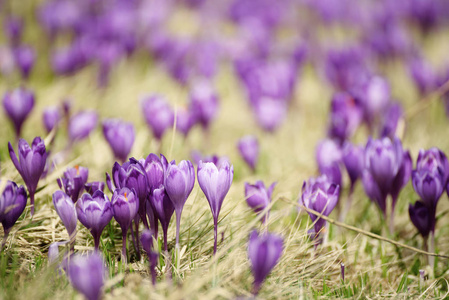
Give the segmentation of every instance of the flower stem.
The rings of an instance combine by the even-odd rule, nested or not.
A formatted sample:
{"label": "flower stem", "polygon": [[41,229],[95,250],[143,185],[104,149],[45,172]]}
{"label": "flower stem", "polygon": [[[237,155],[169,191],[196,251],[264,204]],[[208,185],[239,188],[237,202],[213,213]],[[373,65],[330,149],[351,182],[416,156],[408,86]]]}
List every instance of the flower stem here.
{"label": "flower stem", "polygon": [[213,254],[215,255],[217,250],[217,235],[218,227],[217,220],[218,222],[217,218],[214,218],[214,250]]}
{"label": "flower stem", "polygon": [[126,242],[127,230],[122,230],[122,259],[125,264],[127,264],[127,259],[126,246]]}
{"label": "flower stem", "polygon": [[1,253],[5,245],[10,232],[10,229],[6,229],[8,230],[4,230],[4,236],[0,247],[0,251]]}
{"label": "flower stem", "polygon": [[[436,232],[432,231],[430,233],[430,241],[429,252],[434,253],[435,253],[435,233]],[[431,268],[432,272],[434,271],[435,257],[429,255],[429,264]]]}
{"label": "flower stem", "polygon": [[35,216],[34,215],[34,211],[35,211],[34,207],[35,193],[35,192],[30,190],[29,192],[30,196],[30,200],[31,208],[30,207],[31,213],[31,217]]}

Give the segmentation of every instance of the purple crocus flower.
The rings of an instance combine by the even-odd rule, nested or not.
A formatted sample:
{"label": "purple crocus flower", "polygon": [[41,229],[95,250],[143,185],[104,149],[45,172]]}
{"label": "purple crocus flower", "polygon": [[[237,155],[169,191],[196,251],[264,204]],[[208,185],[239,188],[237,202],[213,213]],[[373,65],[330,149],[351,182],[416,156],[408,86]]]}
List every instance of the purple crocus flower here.
{"label": "purple crocus flower", "polygon": [[419,152],[417,160],[417,170],[426,169],[432,172],[437,172],[440,168],[442,173],[444,173],[444,184],[449,178],[449,164],[448,160],[446,156],[442,151],[437,148],[430,148],[429,150],[425,150],[421,149]]}
{"label": "purple crocus flower", "polygon": [[182,211],[186,201],[192,190],[195,182],[195,173],[194,168],[191,162],[187,160],[183,160],[177,166],[175,161],[170,162],[165,172],[164,179],[164,186],[167,193],[175,209],[176,217],[176,248],[180,249],[179,248],[179,240],[180,222]]}
{"label": "purple crocus flower", "polygon": [[184,135],[185,138],[188,134],[193,126],[194,124],[195,126],[196,121],[195,117],[191,111],[185,108],[181,108],[177,110],[176,117],[176,129]]}
{"label": "purple crocus flower", "polygon": [[43,123],[45,128],[48,133],[52,131],[60,122],[62,118],[61,112],[59,107],[55,106],[50,106],[45,109],[42,116]]}
{"label": "purple crocus flower", "polygon": [[166,100],[162,96],[158,95],[154,95],[144,98],[141,102],[141,104],[145,120],[152,131],[156,139],[161,140],[164,133],[167,129],[173,126],[174,120],[174,114],[172,109]]}
{"label": "purple crocus flower", "polygon": [[101,255],[97,252],[94,252],[86,256],[82,256],[78,254],[71,257],[68,268],[68,272],[67,274],[71,283],[75,289],[85,296],[87,300],[99,300],[101,297],[101,292],[105,279],[107,273],[107,269]]}
{"label": "purple crocus flower", "polygon": [[204,163],[201,160],[197,169],[198,182],[209,203],[211,209],[214,222],[214,254],[216,253],[217,247],[217,237],[218,217],[225,197],[229,190],[233,180],[234,170],[232,165],[227,160],[223,160],[218,166],[213,163],[208,162]]}
{"label": "purple crocus flower", "polygon": [[[11,229],[25,209],[27,201],[27,196],[25,188],[22,186],[17,186],[16,182],[8,181],[7,182],[0,197],[0,222],[2,224],[4,231],[4,235],[2,243],[0,247],[0,252],[4,246],[6,242],[8,236]],[[2,185],[1,180],[0,185]]]}
{"label": "purple crocus flower", "polygon": [[76,166],[73,168],[68,168],[64,173],[62,178],[57,178],[57,182],[60,188],[64,190],[66,194],[70,197],[74,203],[78,200],[84,190],[84,186],[88,179],[88,169],[80,166]]}
{"label": "purple crocus flower", "polygon": [[94,239],[95,248],[98,252],[101,234],[108,223],[109,223],[113,216],[113,212],[111,203],[106,195],[102,191],[98,190],[92,195],[85,193],[76,204],[76,208],[79,221],[89,230],[92,235]]}
{"label": "purple crocus flower", "polygon": [[76,233],[77,220],[77,215],[75,207],[73,202],[71,198],[67,194],[62,191],[58,190],[53,195],[53,203],[56,211],[63,223],[66,228],[69,235],[70,240],[74,240]]}
{"label": "purple crocus flower", "polygon": [[274,99],[267,97],[262,97],[256,101],[256,102],[253,106],[253,110],[255,114],[258,125],[264,130],[268,132],[273,132],[281,125],[285,118],[287,113],[287,101],[279,99]]}
{"label": "purple crocus flower", "polygon": [[250,167],[253,172],[255,172],[256,167],[259,155],[259,143],[256,137],[255,136],[247,135],[249,136],[242,137],[238,142],[237,147],[239,151],[240,154],[244,160]]}
{"label": "purple crocus flower", "polygon": [[33,92],[24,88],[19,88],[10,92],[6,92],[3,98],[3,106],[9,118],[12,122],[14,126],[17,139],[21,133],[22,126],[24,122],[32,110],[34,106],[35,101],[35,97]]}
{"label": "purple crocus flower", "polygon": [[150,194],[154,190],[160,187],[164,182],[164,173],[168,165],[167,159],[161,154],[160,159],[156,154],[150,153],[145,160],[141,163],[143,166],[147,175],[149,190]]}
{"label": "purple crocus flower", "polygon": [[331,102],[330,119],[328,133],[328,137],[337,139],[341,143],[342,143],[353,135],[359,126],[362,120],[363,115],[363,111],[361,105],[358,100],[353,97],[350,94],[341,92],[334,95]]}
{"label": "purple crocus flower", "polygon": [[166,251],[168,250],[167,245],[168,229],[170,222],[172,216],[175,210],[174,206],[167,194],[163,185],[158,188],[153,190],[149,198],[152,208],[157,217],[161,224],[163,232],[164,246],[164,250]]}
{"label": "purple crocus flower", "polygon": [[257,295],[261,288],[262,284],[271,271],[277,264],[283,252],[283,238],[277,235],[269,233],[259,234],[255,230],[250,234],[248,248],[248,256],[251,263],[252,271],[254,278],[253,289],[252,291],[254,295]]}
{"label": "purple crocus flower", "polygon": [[190,109],[196,121],[200,123],[204,129],[209,128],[211,121],[216,117],[219,108],[218,97],[213,88],[211,84],[207,81],[199,81],[194,83],[190,93]]}
{"label": "purple crocus flower", "polygon": [[427,94],[435,90],[437,86],[437,76],[435,71],[432,67],[428,62],[421,58],[415,58],[409,62],[409,72],[411,77],[416,85],[421,96],[425,96]]}
{"label": "purple crocus flower", "polygon": [[371,126],[375,120],[379,118],[385,111],[388,107],[390,100],[391,95],[390,86],[388,82],[385,78],[378,76],[373,76],[364,86],[363,91],[361,97],[363,100],[365,119],[369,126]]}
{"label": "purple crocus flower", "polygon": [[340,167],[342,159],[342,151],[340,147],[336,141],[329,139],[325,139],[318,144],[316,151],[316,157],[320,173],[326,175],[331,182],[335,183],[340,186],[342,182],[342,176]]}
{"label": "purple crocus flower", "polygon": [[105,184],[104,182],[98,181],[93,181],[95,182],[86,183],[84,186],[85,191],[92,196],[97,190],[104,192]]}
{"label": "purple crocus flower", "polygon": [[350,179],[351,185],[350,190],[353,191],[356,181],[361,178],[364,167],[364,150],[363,146],[355,145],[349,142],[346,142],[343,147],[342,154],[342,159],[348,173]]}
{"label": "purple crocus flower", "polygon": [[5,34],[8,38],[11,44],[13,45],[17,45],[21,41],[23,30],[23,19],[17,16],[9,16],[5,19],[4,24],[4,28]]}
{"label": "purple crocus flower", "polygon": [[418,200],[413,204],[409,204],[409,215],[412,222],[418,230],[425,240],[426,240],[429,234],[432,229],[432,225],[436,222],[434,214],[424,202]]}
{"label": "purple crocus flower", "polygon": [[16,64],[19,68],[21,72],[21,74],[24,79],[28,79],[35,62],[35,57],[36,55],[34,50],[32,47],[23,45],[24,46],[19,46],[14,49],[13,51],[16,63]]}
{"label": "purple crocus flower", "polygon": [[435,208],[441,196],[445,189],[444,178],[444,174],[441,169],[436,172],[433,172],[427,169],[422,169],[418,170],[414,170],[412,173],[412,183],[415,190],[422,200],[427,206]]}
{"label": "purple crocus flower", "polygon": [[150,262],[150,271],[152,278],[152,284],[155,285],[156,283],[156,269],[158,261],[159,255],[154,249],[153,240],[153,232],[147,229],[142,232],[141,239],[141,243],[144,249],[148,256],[148,258]]}
{"label": "purple crocus flower", "polygon": [[[325,216],[329,216],[329,215],[335,207],[339,198],[340,186],[331,182],[327,176],[323,175],[317,178],[311,178],[306,182],[305,180],[302,187],[302,194],[299,200],[300,204]],[[309,212],[309,216],[314,224],[314,234],[316,240],[327,223],[326,221]]]}
{"label": "purple crocus flower", "polygon": [[87,138],[92,131],[96,128],[98,120],[98,116],[96,112],[92,111],[82,111],[71,117],[69,121],[69,125],[68,129],[70,141],[72,142],[76,140],[81,140]]}
{"label": "purple crocus flower", "polygon": [[390,139],[394,139],[394,137],[398,136],[397,130],[402,128],[399,127],[400,123],[403,118],[403,110],[400,104],[398,103],[392,103],[386,112],[385,115],[380,133],[381,137],[389,137]]}
{"label": "purple crocus flower", "polygon": [[124,188],[119,188],[114,191],[111,202],[113,210],[114,218],[119,224],[122,230],[122,236],[123,240],[122,247],[122,256],[125,262],[127,261],[126,250],[126,240],[127,232],[130,226],[132,221],[136,216],[139,210],[139,201],[134,191],[126,187],[122,187]]}
{"label": "purple crocus flower", "polygon": [[[270,205],[272,193],[277,182],[272,183],[267,189],[262,181],[258,181],[253,185],[245,182],[245,198],[247,203],[250,208],[252,208],[255,213],[259,213],[266,209]],[[267,222],[269,214],[268,210],[265,216],[262,220],[261,218],[262,222]]]}
{"label": "purple crocus flower", "polygon": [[114,154],[114,156],[122,162],[126,161],[133,145],[135,138],[135,130],[133,124],[130,122],[125,122],[119,119],[108,119],[103,122],[103,133],[105,138],[109,144]]}
{"label": "purple crocus flower", "polygon": [[20,174],[27,187],[30,198],[31,208],[31,216],[34,216],[34,198],[38,183],[41,176],[44,171],[47,157],[47,154],[44,142],[40,137],[35,137],[30,147],[24,139],[19,139],[18,154],[18,159],[10,142],[9,141],[8,146],[10,157],[14,165]]}

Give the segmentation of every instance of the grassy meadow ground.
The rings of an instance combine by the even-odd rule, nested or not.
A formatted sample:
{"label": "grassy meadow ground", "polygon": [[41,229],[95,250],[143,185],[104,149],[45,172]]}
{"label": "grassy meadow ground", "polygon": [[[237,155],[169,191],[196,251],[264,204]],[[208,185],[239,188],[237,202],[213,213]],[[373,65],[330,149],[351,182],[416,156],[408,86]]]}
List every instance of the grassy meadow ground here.
{"label": "grassy meadow ground", "polygon": [[[330,226],[328,243],[316,252],[306,232],[312,225],[307,214],[298,214],[296,203],[303,181],[316,174],[315,149],[317,142],[325,136],[331,89],[309,64],[304,69],[285,123],[275,134],[264,133],[257,126],[246,103],[244,93],[229,66],[224,66],[215,81],[220,97],[220,113],[207,138],[200,128],[195,128],[186,140],[178,133],[168,132],[163,139],[162,152],[170,160],[191,159],[191,150],[198,149],[204,153],[229,156],[235,170],[234,180],[220,213],[218,253],[212,258],[213,238],[213,223],[208,203],[197,182],[184,208],[181,225],[181,244],[183,248],[179,271],[171,280],[167,278],[164,265],[159,271],[158,284],[154,287],[150,284],[147,260],[131,260],[127,269],[119,263],[121,239],[118,224],[113,220],[103,233],[101,248],[108,263],[110,276],[106,285],[104,299],[234,299],[238,296],[249,297],[253,280],[247,255],[247,242],[250,231],[263,226],[246,204],[244,196],[244,182],[253,183],[261,178],[267,185],[277,180],[268,227],[269,231],[284,236],[284,252],[279,263],[267,279],[259,295],[261,299],[325,299],[343,297],[360,299],[399,298],[422,299],[445,298],[449,289],[449,260],[438,259],[434,277],[421,282],[418,269],[426,269],[424,255],[336,226]],[[82,299],[65,278],[47,266],[47,251],[51,243],[68,239],[68,235],[51,202],[51,194],[58,189],[56,179],[69,166],[79,165],[89,167],[89,181],[104,180],[104,172],[110,172],[115,161],[99,127],[88,139],[75,145],[67,160],[39,184],[40,189],[36,196],[36,214],[31,220],[29,206],[13,228],[5,250],[0,255],[0,299]],[[119,117],[133,122],[137,129],[136,140],[130,156],[141,158],[159,149],[144,121],[139,104],[140,96],[161,92],[176,108],[187,104],[187,91],[175,83],[160,69],[149,62],[144,55],[138,56],[114,69],[109,87],[103,90],[97,89],[94,68],[89,68],[70,78],[54,78],[45,73],[34,72],[27,86],[36,92],[36,105],[23,130],[23,136],[28,142],[38,135],[45,136],[40,116],[45,106],[59,103],[66,97],[73,99],[73,110],[96,109],[102,118]],[[384,68],[392,84],[394,97],[402,101],[408,116],[403,142],[405,148],[410,149],[414,162],[420,149],[436,146],[449,153],[449,122],[445,115],[443,104],[436,99],[421,105],[403,66],[394,62]],[[379,214],[358,183],[353,205],[345,223],[378,234],[383,232]],[[396,210],[395,236],[389,238],[420,249],[422,242],[408,216],[408,203],[417,199],[410,184],[402,191]],[[261,155],[257,172],[252,174],[239,156],[236,147],[237,140],[245,134],[257,134],[261,144]],[[7,142],[14,140],[13,129],[3,114],[0,120],[1,177],[23,183],[8,156]],[[442,254],[449,254],[449,202],[445,194],[438,205],[439,218],[436,234],[436,251]],[[87,230],[79,223],[75,249],[80,252],[93,250],[93,241]],[[63,127],[55,138],[54,153],[64,149],[67,139]],[[19,85],[19,80],[3,78],[0,82],[0,94]],[[438,51],[441,35],[426,41],[429,51]],[[174,215],[169,231],[169,248],[174,250],[175,226]],[[364,144],[368,134],[362,129],[355,139]],[[345,282],[340,279],[340,262],[346,265]],[[341,201],[346,201],[347,187],[342,190]],[[133,258],[134,249],[129,242],[129,251]],[[334,212],[329,216],[334,219],[338,215]]]}

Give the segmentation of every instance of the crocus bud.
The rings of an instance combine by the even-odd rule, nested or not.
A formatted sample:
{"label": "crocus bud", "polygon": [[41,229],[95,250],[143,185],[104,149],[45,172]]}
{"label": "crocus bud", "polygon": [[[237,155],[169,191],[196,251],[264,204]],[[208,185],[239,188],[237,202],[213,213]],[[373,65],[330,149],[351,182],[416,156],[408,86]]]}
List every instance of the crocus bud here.
{"label": "crocus bud", "polygon": [[105,184],[104,182],[96,181],[94,182],[86,183],[84,186],[85,191],[91,195],[91,196],[98,190],[104,192]]}
{"label": "crocus bud", "polygon": [[119,119],[108,119],[103,122],[103,133],[105,138],[109,144],[116,158],[123,162],[126,161],[133,145],[135,138],[135,130],[133,124],[130,122],[125,122]]}
{"label": "crocus bud", "polygon": [[139,210],[139,201],[136,195],[134,190],[130,190],[127,186],[122,188],[118,188],[114,191],[111,202],[113,210],[114,219],[118,222],[122,230],[122,237],[123,241],[122,246],[122,255],[124,260],[126,261],[126,238],[127,232],[130,226],[132,221],[136,216]]}
{"label": "crocus bud", "polygon": [[181,108],[177,110],[176,115],[176,129],[186,137],[190,131],[193,126],[196,122],[195,116],[193,114],[190,110],[183,108]]}
{"label": "crocus bud", "polygon": [[[3,242],[1,247],[2,249],[4,245],[11,229],[25,209],[27,201],[27,195],[24,186],[17,186],[16,182],[7,181],[2,193],[0,197],[0,223],[2,223],[4,231],[4,235]],[[3,184],[0,180],[0,189]]]}
{"label": "crocus bud", "polygon": [[16,64],[19,68],[21,72],[21,74],[24,79],[28,79],[28,78],[33,67],[35,62],[35,56],[36,56],[35,52],[33,48],[29,46],[19,46],[13,50],[14,55],[16,63]]}
{"label": "crocus bud", "polygon": [[432,224],[435,224],[436,220],[435,219],[435,213],[423,202],[418,200],[413,204],[409,204],[409,215],[412,222],[419,232],[424,238],[427,238],[429,234],[432,229]]}
{"label": "crocus bud", "polygon": [[75,207],[73,202],[69,196],[62,191],[56,191],[53,195],[53,203],[56,211],[63,223],[66,228],[69,235],[70,239],[73,239],[76,233],[77,220],[77,216]]}
{"label": "crocus bud", "polygon": [[60,110],[60,108],[56,106],[50,106],[45,109],[42,116],[43,123],[45,128],[48,133],[59,124],[62,118]]}
{"label": "crocus bud", "polygon": [[345,276],[345,267],[344,263],[341,263],[341,277],[343,282],[344,282]]}
{"label": "crocus bud", "polygon": [[57,182],[60,188],[64,190],[67,195],[71,198],[73,202],[77,202],[77,201],[84,189],[84,186],[87,181],[88,177],[88,169],[80,166],[76,166],[73,168],[68,168],[64,173],[62,178],[57,178]]}
{"label": "crocus bud", "polygon": [[437,86],[437,75],[435,71],[429,63],[421,58],[414,58],[409,64],[409,72],[415,84],[416,85],[421,96],[423,96],[434,90]]}
{"label": "crocus bud", "polygon": [[329,139],[325,139],[318,144],[316,151],[316,157],[319,169],[321,174],[325,174],[331,182],[341,186],[342,180],[342,176],[340,168],[341,163],[342,159],[342,151],[339,145],[333,140]]}
{"label": "crocus bud", "polygon": [[84,111],[78,113],[70,118],[68,130],[69,134],[69,137],[72,142],[76,140],[80,140],[84,139],[89,136],[90,133],[96,128],[98,119],[97,113],[93,111]]}
{"label": "crocus bud", "polygon": [[[245,198],[247,203],[250,208],[252,208],[255,213],[259,213],[268,207],[271,202],[271,198],[276,182],[272,183],[267,189],[262,181],[258,181],[253,185],[245,182]],[[262,219],[263,223],[268,217],[268,211],[266,217]]]}
{"label": "crocus bud", "polygon": [[31,208],[31,215],[34,215],[34,195],[36,191],[39,180],[44,170],[47,158],[47,154],[44,142],[40,137],[35,137],[30,148],[29,144],[23,139],[19,139],[18,155],[18,159],[10,142],[8,145],[10,157],[14,165],[20,174],[26,185],[30,196]]}
{"label": "crocus bud", "polygon": [[141,102],[141,106],[143,111],[144,117],[146,122],[151,129],[156,139],[161,140],[163,135],[166,130],[173,126],[174,120],[174,114],[172,109],[166,100],[162,96],[156,95],[144,98]]}
{"label": "crocus bud", "polygon": [[343,147],[342,154],[343,162],[345,166],[349,176],[351,183],[351,189],[353,189],[355,183],[362,175],[363,170],[364,166],[364,150],[363,146],[354,145],[349,142],[346,142]]}
{"label": "crocus bud", "polygon": [[150,153],[142,164],[144,168],[147,175],[149,190],[151,193],[155,189],[160,187],[164,182],[164,172],[168,165],[166,158],[162,154],[160,159],[156,154]]}
{"label": "crocus bud", "polygon": [[152,282],[154,286],[156,283],[156,269],[158,261],[159,255],[154,249],[153,240],[153,232],[147,229],[142,232],[141,237],[141,243],[143,248],[147,254],[150,262],[150,272],[152,276]]}
{"label": "crocus bud", "polygon": [[253,110],[255,114],[258,125],[264,130],[268,132],[273,132],[281,125],[285,118],[287,113],[287,102],[282,99],[274,99],[267,97],[260,97],[253,106]]}
{"label": "crocus bud", "polygon": [[420,197],[423,202],[430,207],[436,207],[437,203],[445,189],[444,178],[444,174],[440,168],[437,172],[433,172],[427,169],[422,169],[418,170],[414,170],[412,173],[412,183],[414,188],[416,192]]}
{"label": "crocus bud", "polygon": [[283,252],[283,238],[277,235],[269,233],[259,234],[255,230],[250,234],[248,248],[248,256],[251,263],[252,271],[254,277],[253,294],[257,295],[264,281],[271,271],[277,264]]}
{"label": "crocus bud", "polygon": [[416,170],[426,169],[432,172],[442,172],[444,175],[444,183],[446,183],[449,177],[449,164],[448,160],[446,156],[442,151],[437,148],[432,148],[428,150],[423,150],[422,148],[419,152],[417,160],[417,165]]}
{"label": "crocus bud", "polygon": [[[325,216],[329,216],[329,215],[335,207],[338,201],[340,188],[337,184],[330,182],[327,176],[323,175],[317,178],[311,178],[306,182],[305,180],[302,189],[302,194],[299,200],[300,204]],[[312,221],[315,222],[314,227],[316,237],[318,237],[322,229],[326,225],[326,221],[309,212],[309,215]]]}
{"label": "crocus bud", "polygon": [[387,196],[388,195],[383,192],[382,192],[377,183],[373,178],[373,177],[369,171],[365,170],[362,174],[362,181],[365,192],[371,201],[373,201],[379,208],[384,215],[385,217],[386,213],[386,200]]}
{"label": "crocus bud", "polygon": [[86,256],[82,256],[78,254],[71,257],[67,273],[70,281],[73,287],[86,297],[87,300],[99,300],[101,297],[101,292],[107,272],[107,269],[102,257],[97,251]]}
{"label": "crocus bud", "polygon": [[190,93],[190,109],[196,121],[198,121],[205,129],[209,127],[211,122],[217,115],[219,106],[218,101],[218,97],[215,92],[212,85],[207,81],[198,81],[194,83]]}
{"label": "crocus bud", "polygon": [[225,197],[229,190],[233,180],[233,176],[234,172],[233,167],[226,159],[218,166],[213,163],[203,163],[201,160],[197,170],[198,182],[209,203],[211,209],[214,222],[215,235],[214,254],[216,253],[217,243],[217,231],[218,217]]}
{"label": "crocus bud", "polygon": [[99,249],[101,233],[113,217],[112,205],[108,198],[102,191],[98,190],[92,196],[86,193],[79,200],[76,205],[77,214],[80,221],[90,232],[94,239],[95,249],[98,250]]}
{"label": "crocus bud", "polygon": [[164,247],[167,251],[167,234],[170,221],[175,209],[162,184],[158,189],[154,189],[152,193],[149,198],[154,211],[157,217],[161,224],[164,236]]}
{"label": "crocus bud", "polygon": [[32,110],[34,106],[35,101],[35,97],[33,92],[24,88],[18,88],[11,92],[6,92],[3,98],[3,105],[6,112],[9,118],[12,122],[14,126],[17,138],[21,133],[21,129],[24,122]]}
{"label": "crocus bud", "polygon": [[402,129],[400,125],[400,123],[404,116],[403,115],[403,110],[400,104],[398,103],[393,103],[388,109],[385,114],[382,127],[381,130],[381,137],[388,137],[392,139],[397,136],[400,136],[401,132],[397,132]]}
{"label": "crocus bud", "polygon": [[183,160],[177,166],[175,161],[170,162],[166,170],[164,177],[164,186],[167,193],[175,209],[177,221],[177,226],[176,243],[179,247],[179,240],[180,220],[182,211],[185,203],[193,188],[195,181],[195,173],[193,165],[190,161]]}
{"label": "crocus bud", "polygon": [[364,101],[365,119],[370,123],[380,116],[387,108],[389,104],[391,95],[390,86],[388,82],[385,78],[378,76],[373,76],[367,83],[365,87],[363,97]]}
{"label": "crocus bud", "polygon": [[255,171],[259,155],[259,143],[256,137],[254,136],[249,135],[244,137],[239,140],[237,146],[240,154],[246,163],[249,165],[253,172]]}

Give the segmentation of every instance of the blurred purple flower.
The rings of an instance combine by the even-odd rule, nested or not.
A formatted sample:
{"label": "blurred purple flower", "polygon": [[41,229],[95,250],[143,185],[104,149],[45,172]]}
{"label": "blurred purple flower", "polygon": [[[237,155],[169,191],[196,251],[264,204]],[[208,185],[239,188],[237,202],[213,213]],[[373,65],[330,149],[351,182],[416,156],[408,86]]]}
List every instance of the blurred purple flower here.
{"label": "blurred purple flower", "polygon": [[342,151],[340,147],[336,141],[329,139],[325,139],[320,142],[317,147],[316,152],[316,157],[320,173],[327,175],[328,179],[332,182],[337,184],[337,185],[341,186],[342,182],[341,166],[342,162]]}
{"label": "blurred purple flower", "polygon": [[96,128],[98,120],[98,114],[94,111],[81,111],[75,115],[70,118],[68,130],[69,134],[70,141],[72,142],[77,140],[81,140],[87,138],[92,131]]}
{"label": "blurred purple flower", "polygon": [[93,181],[95,182],[85,183],[84,188],[86,192],[92,196],[97,190],[104,192],[105,184],[104,182],[97,181]]}
{"label": "blurred purple flower", "polygon": [[6,92],[3,98],[3,106],[9,118],[13,123],[15,130],[16,136],[20,137],[22,125],[28,116],[31,112],[34,106],[35,101],[35,97],[33,92],[24,88],[19,88],[10,92]]}
{"label": "blurred purple flower", "polygon": [[400,128],[399,126],[401,121],[404,117],[402,106],[398,103],[392,103],[386,112],[384,118],[382,127],[380,133],[381,137],[388,137],[392,139],[398,135],[397,132]]}
{"label": "blurred purple flower", "polygon": [[409,215],[412,222],[422,236],[426,239],[432,229],[432,225],[436,223],[435,215],[424,202],[418,200],[413,204],[409,204]]}
{"label": "blurred purple flower", "polygon": [[263,97],[257,100],[253,107],[253,110],[255,114],[258,125],[264,130],[269,132],[273,132],[281,125],[285,118],[287,114],[287,104],[285,100]]}
{"label": "blurred purple flower", "polygon": [[[259,180],[253,185],[245,182],[245,198],[247,203],[250,208],[252,208],[255,213],[259,214],[269,206],[271,202],[272,193],[277,183],[275,182],[271,184],[267,189],[264,183]],[[261,220],[263,223],[267,223],[269,214],[268,210],[266,214]]]}
{"label": "blurred purple flower", "polygon": [[61,112],[59,107],[55,106],[48,106],[43,112],[42,118],[44,125],[45,128],[48,133],[54,128],[59,125],[60,122],[62,118]]}
{"label": "blurred purple flower", "polygon": [[204,129],[208,129],[210,127],[210,123],[215,119],[219,108],[218,97],[211,83],[203,80],[195,82],[192,87],[190,93],[190,110],[195,120],[201,124]]}
{"label": "blurred purple flower", "polygon": [[103,121],[103,133],[105,138],[109,144],[113,152],[115,157],[122,162],[126,161],[133,145],[135,138],[135,130],[133,124],[130,122],[125,122],[119,119],[108,119]]}
{"label": "blurred purple flower", "polygon": [[357,180],[362,177],[364,166],[364,146],[354,145],[350,142],[346,142],[343,146],[342,155],[342,159],[348,173],[351,183],[351,191],[352,191]]}
{"label": "blurred purple flower", "polygon": [[166,251],[168,250],[167,245],[168,229],[170,222],[172,216],[175,210],[174,206],[165,190],[164,186],[162,185],[158,188],[153,190],[152,194],[150,195],[149,200],[156,215],[161,224],[163,232],[164,246],[164,250]]}
{"label": "blurred purple flower", "polygon": [[161,140],[163,135],[166,130],[173,126],[174,120],[174,114],[172,109],[166,100],[162,96],[156,95],[144,98],[141,102],[141,105],[143,112],[145,120],[152,131],[155,138]]}
{"label": "blurred purple flower", "polygon": [[[3,249],[10,231],[11,229],[23,212],[26,206],[27,200],[27,196],[25,188],[22,186],[17,186],[16,182],[7,181],[5,186],[0,197],[0,223],[2,223],[4,235],[0,250]],[[3,185],[1,181],[0,180],[0,185]]]}
{"label": "blurred purple flower", "polygon": [[243,137],[238,141],[237,146],[238,149],[240,154],[246,163],[249,165],[253,172],[255,172],[256,167],[259,155],[259,143],[256,137],[251,135],[248,135]]}
{"label": "blurred purple flower", "polygon": [[352,137],[355,132],[358,128],[362,120],[363,114],[362,108],[358,100],[354,99],[350,94],[344,93],[338,93],[333,96],[331,104],[330,117],[329,127],[328,132],[328,137],[338,139],[339,142],[342,143],[347,139]]}
{"label": "blurred purple flower", "polygon": [[58,190],[53,195],[53,204],[57,213],[65,226],[69,235],[70,240],[74,240],[76,233],[77,220],[77,215],[75,207],[73,202],[69,196],[62,191]]}
{"label": "blurred purple flower", "polygon": [[21,72],[21,74],[24,79],[28,79],[28,78],[33,67],[36,59],[36,54],[34,50],[31,46],[22,45],[17,47],[13,49],[14,56],[15,58],[16,64],[19,68]]}
{"label": "blurred purple flower", "polygon": [[158,261],[159,255],[155,250],[155,248],[153,244],[153,232],[147,229],[142,232],[141,237],[141,243],[143,247],[143,248],[147,254],[150,262],[150,271],[152,278],[152,284],[155,285],[156,283],[156,269]]}

